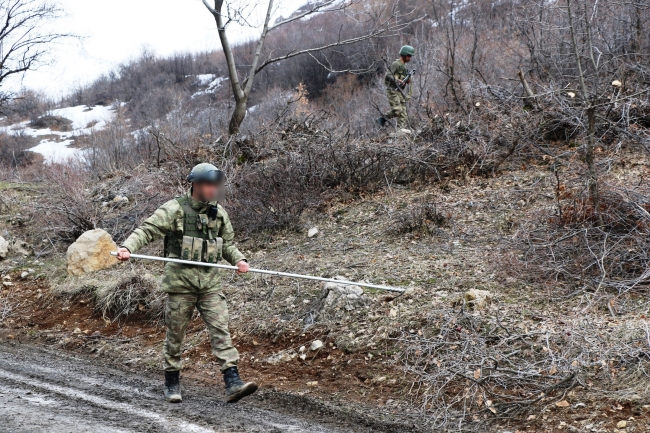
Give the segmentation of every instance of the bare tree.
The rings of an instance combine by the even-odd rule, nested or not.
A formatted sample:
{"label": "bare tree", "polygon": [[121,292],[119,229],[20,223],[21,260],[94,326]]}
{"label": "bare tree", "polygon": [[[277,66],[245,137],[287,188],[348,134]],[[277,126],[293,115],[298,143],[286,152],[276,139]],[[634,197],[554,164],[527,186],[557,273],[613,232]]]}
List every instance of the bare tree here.
{"label": "bare tree", "polygon": [[[355,6],[361,2],[357,0],[324,0],[311,5],[287,18],[277,20],[275,23],[271,23],[271,17],[275,9],[275,0],[267,0],[265,17],[260,29],[260,34],[253,57],[246,76],[240,80],[235,56],[227,34],[227,25],[234,22],[250,26],[242,7],[237,7],[229,0],[215,0],[212,6],[208,0],[202,0],[205,6],[215,18],[220,40],[228,66],[228,71],[235,103],[235,107],[229,125],[229,134],[237,134],[246,115],[248,101],[252,90],[255,77],[261,70],[271,64],[305,54],[309,54],[345,45],[349,45],[375,38],[392,36],[396,35],[409,24],[397,11],[396,7],[388,8],[367,14],[365,20],[361,18],[361,13],[355,10]],[[264,52],[266,39],[270,32],[286,25],[303,19],[307,19],[317,13],[351,13],[355,15],[356,21],[365,28],[360,35],[348,38],[340,36],[333,42],[314,47],[295,47],[285,53],[276,55],[271,51],[264,60],[262,56]]]}
{"label": "bare tree", "polygon": [[[44,26],[48,21],[61,17],[62,11],[54,2],[46,0],[0,0],[0,89],[8,78],[21,75],[36,68],[43,63],[46,54],[52,43],[60,39],[71,35],[48,31]],[[13,93],[0,90],[0,106],[13,97]]]}

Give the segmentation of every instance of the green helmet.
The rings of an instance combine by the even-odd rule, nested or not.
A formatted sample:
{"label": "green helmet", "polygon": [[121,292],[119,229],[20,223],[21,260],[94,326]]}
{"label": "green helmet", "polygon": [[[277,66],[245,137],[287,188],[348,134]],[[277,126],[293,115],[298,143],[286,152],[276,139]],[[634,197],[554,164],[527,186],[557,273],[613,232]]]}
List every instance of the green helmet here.
{"label": "green helmet", "polygon": [[408,55],[411,56],[415,55],[415,51],[413,47],[409,45],[404,45],[400,50],[399,54],[400,56],[404,56]]}
{"label": "green helmet", "polygon": [[187,180],[192,183],[197,182],[206,182],[210,183],[219,184],[223,183],[225,179],[225,175],[223,172],[213,165],[208,163],[200,163],[194,167],[189,175],[187,176]]}

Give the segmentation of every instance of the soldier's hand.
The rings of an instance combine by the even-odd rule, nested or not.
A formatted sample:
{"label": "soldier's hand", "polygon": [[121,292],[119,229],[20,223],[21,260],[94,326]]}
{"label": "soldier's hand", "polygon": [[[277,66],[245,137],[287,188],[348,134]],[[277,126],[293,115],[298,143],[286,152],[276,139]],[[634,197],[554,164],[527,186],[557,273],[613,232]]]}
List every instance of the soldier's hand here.
{"label": "soldier's hand", "polygon": [[398,84],[400,87],[404,87],[405,83],[401,80],[398,80]]}
{"label": "soldier's hand", "polygon": [[130,259],[130,252],[127,248],[121,247],[117,249],[117,259],[121,261],[126,261]]}
{"label": "soldier's hand", "polygon": [[241,260],[235,265],[238,267],[237,274],[240,275],[248,272],[250,268],[249,264],[245,260]]}

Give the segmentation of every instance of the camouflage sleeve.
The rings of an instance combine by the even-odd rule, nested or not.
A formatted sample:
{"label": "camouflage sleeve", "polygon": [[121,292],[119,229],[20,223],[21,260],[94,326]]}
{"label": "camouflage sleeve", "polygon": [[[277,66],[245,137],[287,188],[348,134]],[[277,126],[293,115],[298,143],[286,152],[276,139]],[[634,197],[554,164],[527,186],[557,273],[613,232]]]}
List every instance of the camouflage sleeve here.
{"label": "camouflage sleeve", "polygon": [[128,249],[132,254],[149,243],[161,238],[170,232],[178,229],[177,224],[181,212],[181,206],[175,199],[167,202],[157,209],[154,214],[145,220],[140,227],[136,228],[132,234],[125,241],[122,246]]}
{"label": "camouflage sleeve", "polygon": [[233,265],[242,260],[246,260],[246,258],[233,243],[234,239],[234,231],[228,215],[224,209],[219,205],[219,210],[222,214],[223,223],[220,229],[219,235],[223,240],[223,251],[222,255],[224,259]]}
{"label": "camouflage sleeve", "polygon": [[393,63],[389,68],[386,73],[385,78],[385,83],[388,85],[396,86],[397,85],[395,75],[395,63]]}

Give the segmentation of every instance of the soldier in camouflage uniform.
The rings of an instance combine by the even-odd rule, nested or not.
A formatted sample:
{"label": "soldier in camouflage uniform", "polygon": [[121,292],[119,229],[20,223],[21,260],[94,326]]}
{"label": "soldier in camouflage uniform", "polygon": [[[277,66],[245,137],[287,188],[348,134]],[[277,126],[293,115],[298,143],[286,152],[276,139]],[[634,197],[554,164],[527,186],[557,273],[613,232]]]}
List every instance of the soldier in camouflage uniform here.
{"label": "soldier in camouflage uniform", "polygon": [[[187,179],[193,184],[189,192],[165,203],[158,209],[133,232],[118,250],[118,259],[124,261],[129,259],[130,255],[151,242],[164,237],[165,255],[174,258],[215,263],[223,259],[238,267],[238,273],[248,273],[249,267],[246,259],[233,243],[234,232],[227,213],[216,200],[223,187],[225,175],[213,165],[204,163],[195,166]],[[222,284],[219,270],[215,268],[174,263],[166,263],[161,289],[168,294],[165,310],[166,337],[163,350],[165,361],[165,396],[170,403],[182,401],[179,382],[179,373],[182,367],[181,348],[186,329],[196,307],[199,311],[208,330],[213,353],[223,372],[229,402],[234,402],[256,391],[256,383],[245,383],[240,379],[237,368],[239,353],[232,343],[228,328],[228,311],[226,299],[222,292]]]}
{"label": "soldier in camouflage uniform", "polygon": [[410,77],[407,82],[403,82],[404,78],[409,74],[406,65],[411,59],[415,52],[413,47],[406,45],[400,49],[400,58],[394,61],[386,72],[385,79],[386,90],[388,101],[392,109],[377,120],[382,127],[386,124],[387,120],[393,118],[397,118],[397,127],[401,129],[408,127],[408,118],[406,104],[406,99],[402,89],[405,85],[410,83]]}

